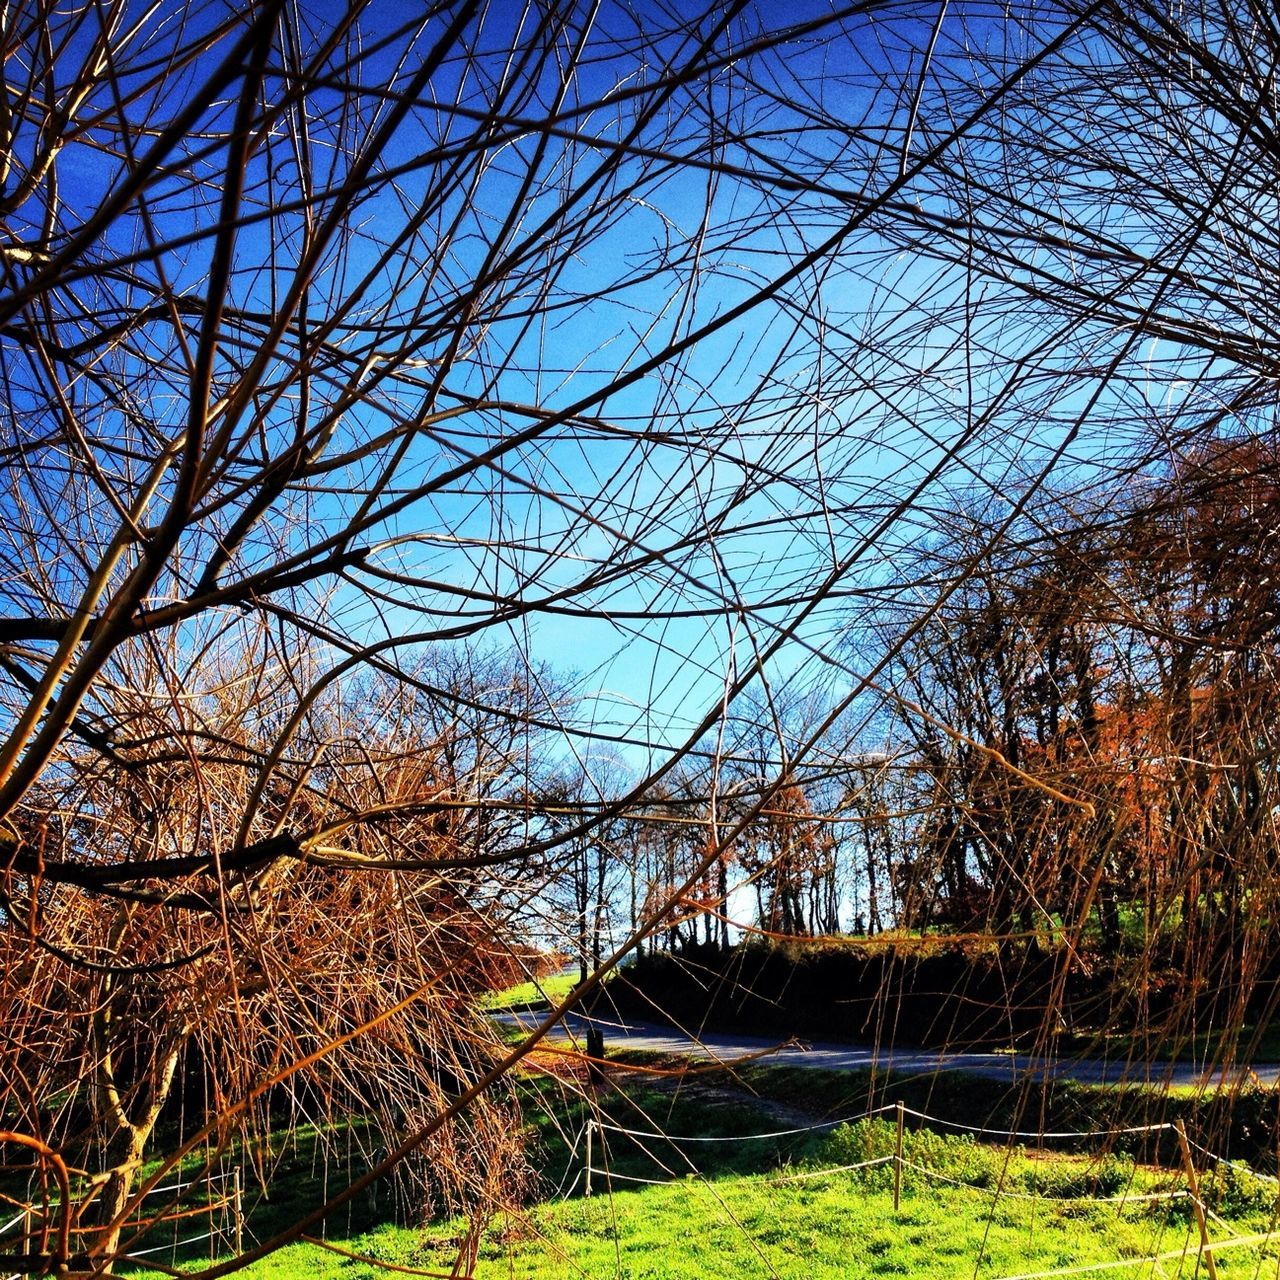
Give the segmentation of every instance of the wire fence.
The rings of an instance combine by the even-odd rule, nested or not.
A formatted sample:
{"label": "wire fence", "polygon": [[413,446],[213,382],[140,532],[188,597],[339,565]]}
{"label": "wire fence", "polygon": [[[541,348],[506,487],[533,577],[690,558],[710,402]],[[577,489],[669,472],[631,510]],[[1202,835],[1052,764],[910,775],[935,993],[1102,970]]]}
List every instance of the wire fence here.
{"label": "wire fence", "polygon": [[[173,1240],[162,1244],[132,1250],[125,1256],[129,1259],[140,1259],[168,1251],[171,1263],[175,1261],[179,1252],[199,1243],[208,1242],[210,1260],[222,1245],[240,1253],[243,1241],[244,1218],[242,1173],[239,1165],[208,1173],[205,1178],[186,1183],[182,1181],[150,1190],[142,1199],[168,1194],[180,1205],[182,1197],[193,1190],[205,1196],[204,1202],[185,1209],[175,1208],[137,1225],[146,1226],[149,1237],[161,1223],[174,1223]],[[181,1238],[181,1224],[203,1215],[209,1228],[200,1234]]]}
{"label": "wire fence", "polygon": [[[894,1211],[900,1210],[903,1174],[908,1172],[924,1180],[986,1195],[993,1201],[1009,1199],[1057,1204],[1108,1205],[1123,1211],[1127,1206],[1190,1203],[1193,1225],[1182,1248],[1144,1256],[1006,1276],[1000,1280],[1035,1280],[1146,1267],[1161,1275],[1164,1262],[1191,1260],[1213,1280],[1218,1280],[1214,1255],[1236,1249],[1280,1242],[1280,1230],[1238,1236],[1233,1225],[1206,1204],[1194,1152],[1200,1155],[1202,1168],[1232,1170],[1279,1188],[1280,1180],[1226,1157],[1189,1138],[1181,1120],[1095,1130],[1035,1131],[996,1128],[946,1119],[897,1103],[887,1103],[853,1115],[756,1133],[724,1135],[680,1134],[630,1127],[599,1116],[590,1117],[573,1145],[575,1154],[580,1142],[584,1161],[564,1194],[569,1197],[580,1186],[587,1197],[599,1190],[610,1191],[615,1184],[665,1186],[703,1177],[687,1152],[701,1144],[737,1144],[802,1137],[890,1115],[895,1120],[893,1152],[854,1162],[784,1173],[768,1180],[770,1186],[781,1186],[887,1167],[892,1171]],[[1116,1193],[1056,1195],[1040,1190],[1024,1191],[1006,1185],[969,1182],[907,1157],[904,1141],[908,1117],[920,1129],[936,1127],[982,1139],[1014,1143],[1083,1140],[1101,1144],[1118,1137],[1173,1135],[1177,1141],[1182,1184],[1148,1192],[1127,1188]],[[633,1152],[614,1151],[615,1156],[640,1153],[666,1173],[666,1177],[646,1177],[619,1171],[610,1157],[610,1142],[618,1148],[620,1140],[631,1145]],[[688,1168],[675,1171],[654,1152],[663,1144]],[[1212,1238],[1209,1224],[1228,1234]]]}
{"label": "wire fence", "polygon": [[[238,1164],[208,1171],[201,1177],[185,1181],[181,1178],[150,1189],[139,1197],[138,1211],[124,1226],[124,1238],[135,1237],[146,1247],[128,1249],[121,1260],[141,1260],[168,1253],[170,1266],[176,1263],[180,1253],[207,1241],[210,1261],[222,1249],[242,1250],[244,1230],[243,1174]],[[43,1251],[43,1242],[54,1233],[54,1225],[65,1210],[60,1198],[36,1197],[28,1185],[26,1201],[15,1215],[0,1225],[0,1255],[24,1255],[34,1248]],[[143,1210],[145,1203],[167,1195],[171,1202],[148,1217]],[[173,1238],[148,1244],[169,1225]],[[70,1227],[71,1237],[82,1237],[94,1228]],[[3,1280],[20,1280],[24,1272],[8,1272]],[[197,1234],[183,1234],[197,1224],[206,1228]]]}

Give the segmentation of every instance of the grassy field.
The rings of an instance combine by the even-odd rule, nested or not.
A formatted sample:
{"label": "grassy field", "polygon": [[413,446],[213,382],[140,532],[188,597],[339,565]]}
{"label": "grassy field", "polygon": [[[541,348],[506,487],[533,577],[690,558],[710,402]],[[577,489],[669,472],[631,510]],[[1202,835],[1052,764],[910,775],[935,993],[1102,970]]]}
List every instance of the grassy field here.
{"label": "grassy field", "polygon": [[[897,1098],[939,1117],[1002,1126],[1035,1127],[1025,1104],[989,1082],[954,1076],[897,1080],[751,1064],[737,1072],[673,1079],[660,1074],[677,1064],[647,1057],[640,1063],[656,1074],[618,1073],[590,1106],[574,1085],[531,1074],[523,1079],[529,1152],[542,1184],[526,1203],[495,1216],[478,1245],[474,1275],[481,1280],[547,1280],[580,1276],[606,1280],[724,1277],[1001,1277],[1105,1264],[1098,1277],[1163,1279],[1197,1273],[1196,1230],[1191,1208],[1171,1138],[1129,1140],[1103,1152],[985,1145],[969,1136],[906,1128],[901,1206],[894,1211],[891,1168],[843,1169],[894,1152],[894,1126],[882,1118],[760,1138],[798,1125],[796,1115],[837,1118],[862,1112],[869,1098]],[[413,1228],[384,1221],[391,1201],[361,1200],[327,1228],[331,1247],[302,1242],[244,1270],[246,1277],[351,1280],[388,1274],[374,1263],[449,1276],[467,1224],[440,1220]],[[332,1189],[346,1180],[343,1136],[316,1132],[278,1155],[269,1198],[255,1205],[245,1241],[270,1236],[316,1202],[324,1177]],[[1276,1184],[1233,1171],[1204,1178],[1214,1239],[1270,1231],[1276,1211]],[[1117,1091],[1071,1086],[1038,1101],[1045,1126],[1096,1129],[1120,1121]],[[1224,1252],[1217,1261],[1223,1278],[1280,1274],[1280,1241]],[[592,1198],[584,1197],[582,1129],[589,1115],[619,1128],[720,1141],[696,1143],[596,1131]],[[495,995],[493,1008],[526,1008],[563,994],[573,979],[562,977]],[[352,1172],[360,1169],[357,1143],[348,1160]],[[328,1145],[329,1174],[318,1155]]]}
{"label": "grassy field", "polygon": [[532,980],[501,990],[489,993],[481,1002],[482,1007],[491,1012],[521,1011],[546,1009],[551,1004],[558,1003],[568,995],[577,981],[577,971],[573,970],[549,975],[536,981]]}
{"label": "grassy field", "polygon": [[[894,1212],[890,1168],[840,1172],[838,1166],[891,1153],[894,1126],[877,1120],[778,1138],[747,1137],[781,1122],[723,1094],[656,1088],[642,1083],[613,1094],[603,1110],[618,1126],[735,1140],[696,1146],[612,1135],[593,1163],[607,1165],[617,1180],[595,1173],[596,1196],[582,1196],[581,1159],[565,1142],[585,1116],[582,1105],[541,1086],[534,1140],[546,1168],[544,1199],[496,1217],[480,1243],[474,1275],[535,1280],[580,1276],[649,1280],[697,1275],[714,1277],[1001,1276],[1130,1260],[1098,1274],[1119,1277],[1192,1275],[1196,1256],[1164,1258],[1158,1271],[1142,1258],[1179,1253],[1196,1238],[1188,1199],[1137,1200],[1132,1198],[1180,1190],[1181,1173],[1142,1166],[1126,1155],[1067,1155],[985,1145],[970,1138],[907,1130],[903,1157],[926,1172],[906,1169],[900,1211]],[[397,1266],[449,1274],[465,1224],[453,1220],[412,1228],[356,1221],[328,1236],[338,1248]],[[1274,1214],[1275,1188],[1259,1179],[1209,1179],[1204,1195],[1221,1217],[1214,1238],[1268,1230]],[[370,1263],[301,1243],[244,1271],[253,1277],[362,1277],[386,1274]],[[1277,1273],[1280,1246],[1224,1252],[1219,1263],[1223,1277]],[[269,1216],[253,1226],[259,1235],[289,1219],[288,1197],[274,1199]],[[624,1182],[619,1175],[665,1180],[659,1187]],[[554,1181],[572,1185],[567,1200],[551,1194]],[[1103,1203],[1102,1197],[1130,1197],[1129,1203]]]}
{"label": "grassy field", "polygon": [[[577,1275],[633,1280],[663,1280],[668,1277],[830,1277],[908,1275],[937,1277],[1002,1276],[1130,1259],[1133,1265],[1104,1272],[1125,1277],[1154,1274],[1145,1256],[1182,1251],[1194,1238],[1190,1217],[1182,1212],[995,1197],[991,1192],[942,1185],[909,1187],[896,1214],[888,1189],[870,1187],[855,1174],[834,1174],[824,1178],[784,1184],[765,1176],[732,1175],[703,1182],[695,1179],[540,1206],[495,1221],[481,1247],[474,1275],[542,1280]],[[338,1243],[347,1250],[396,1265],[447,1272],[455,1255],[460,1224],[442,1224],[420,1231],[384,1226]],[[374,1277],[380,1269],[312,1245],[298,1245],[242,1273],[254,1277]],[[1260,1264],[1275,1275],[1276,1250],[1243,1249],[1222,1255],[1218,1265],[1223,1276],[1257,1275]],[[1185,1262],[1167,1258],[1155,1275],[1191,1275],[1195,1265],[1194,1249]],[[1266,1225],[1255,1220],[1232,1223],[1238,1227]]]}

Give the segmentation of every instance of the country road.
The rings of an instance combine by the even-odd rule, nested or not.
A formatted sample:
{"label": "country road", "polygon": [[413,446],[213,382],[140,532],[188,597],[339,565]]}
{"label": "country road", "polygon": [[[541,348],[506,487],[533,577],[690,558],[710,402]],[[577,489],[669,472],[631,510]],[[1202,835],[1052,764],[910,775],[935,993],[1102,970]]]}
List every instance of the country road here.
{"label": "country road", "polygon": [[[783,1045],[775,1038],[706,1031],[695,1036],[672,1027],[639,1021],[569,1015],[565,1023],[568,1034],[582,1045],[588,1026],[593,1021],[602,1030],[606,1050],[620,1048],[687,1056],[697,1060],[730,1062],[767,1053],[769,1063],[812,1069],[860,1071],[885,1070],[930,1075],[946,1072],[960,1072],[1012,1083],[1053,1078],[1092,1084],[1141,1084],[1158,1087],[1236,1085],[1254,1079],[1265,1086],[1280,1082],[1280,1063],[1268,1063],[1222,1071],[1191,1062],[1145,1062],[1083,1058],[1044,1059],[1016,1053],[929,1050],[815,1041],[800,1038]],[[527,1030],[536,1025],[541,1013],[507,1013],[496,1016],[506,1025]]]}

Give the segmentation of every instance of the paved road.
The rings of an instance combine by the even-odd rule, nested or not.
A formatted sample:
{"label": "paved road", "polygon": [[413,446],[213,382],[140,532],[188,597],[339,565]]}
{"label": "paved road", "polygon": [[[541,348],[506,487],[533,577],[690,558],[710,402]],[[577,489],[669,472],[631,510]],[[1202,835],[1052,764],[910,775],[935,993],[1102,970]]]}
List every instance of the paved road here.
{"label": "paved road", "polygon": [[[582,1041],[591,1020],[601,1028],[607,1049],[622,1048],[688,1056],[700,1060],[731,1062],[769,1052],[769,1063],[815,1069],[862,1071],[875,1069],[931,1075],[955,1070],[1009,1083],[1054,1078],[1097,1084],[1145,1084],[1159,1087],[1241,1083],[1252,1078],[1267,1086],[1280,1082],[1280,1063],[1259,1064],[1225,1073],[1188,1062],[1143,1063],[1085,1058],[1044,1059],[1016,1053],[953,1052],[799,1040],[780,1046],[777,1039],[733,1033],[705,1032],[695,1037],[671,1027],[629,1019],[587,1018],[571,1014],[566,1021],[569,1034]],[[532,1028],[540,1015],[529,1013],[499,1015],[507,1025]]]}

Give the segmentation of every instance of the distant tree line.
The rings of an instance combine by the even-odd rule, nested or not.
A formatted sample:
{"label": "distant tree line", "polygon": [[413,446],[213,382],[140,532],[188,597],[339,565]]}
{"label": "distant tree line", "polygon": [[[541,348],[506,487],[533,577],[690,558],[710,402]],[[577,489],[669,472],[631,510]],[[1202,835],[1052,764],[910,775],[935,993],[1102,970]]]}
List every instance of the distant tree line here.
{"label": "distant tree line", "polygon": [[[874,934],[889,929],[1059,936],[1068,920],[1086,920],[1089,943],[1110,952],[1144,949],[1203,965],[1215,946],[1239,947],[1275,917],[1271,871],[1279,865],[1277,683],[1280,658],[1280,458],[1269,439],[1239,435],[1206,444],[1163,476],[1119,491],[1101,486],[1087,503],[1042,493],[1010,524],[1001,508],[954,510],[942,531],[918,544],[899,599],[854,618],[845,641],[862,656],[892,647],[879,715],[851,731],[849,717],[838,717],[815,738],[798,768],[786,756],[821,724],[831,697],[745,699],[702,770],[686,765],[615,838],[614,891],[596,895],[628,910],[673,882],[771,779],[786,778],[707,871],[696,894],[650,940],[650,948],[758,935]],[[931,600],[946,583],[945,603],[921,619],[909,596]]]}

